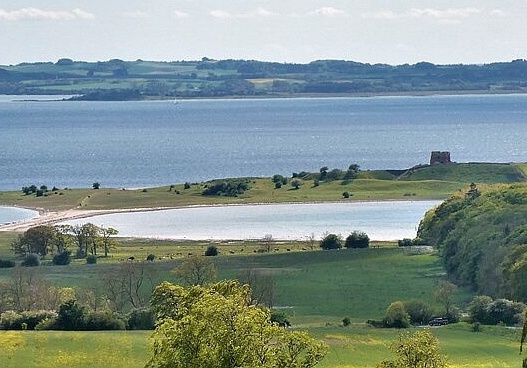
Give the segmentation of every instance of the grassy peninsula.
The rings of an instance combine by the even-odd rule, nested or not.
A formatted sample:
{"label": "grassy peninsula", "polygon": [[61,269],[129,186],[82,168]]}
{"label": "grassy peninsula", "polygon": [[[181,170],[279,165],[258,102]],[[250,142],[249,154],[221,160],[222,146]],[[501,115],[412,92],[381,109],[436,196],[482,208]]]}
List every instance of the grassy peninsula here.
{"label": "grassy peninsula", "polygon": [[[348,180],[341,178],[321,178],[322,172],[301,172],[293,174],[294,178],[285,176],[286,182],[278,188],[271,178],[251,178],[221,179],[203,182],[171,184],[161,187],[136,189],[114,188],[104,188],[104,182],[99,189],[64,189],[48,190],[41,196],[27,195],[20,191],[0,192],[0,205],[13,205],[53,211],[62,211],[74,208],[86,210],[103,210],[141,208],[175,207],[196,205],[307,202],[333,201],[446,199],[455,193],[466,189],[470,183],[498,183],[521,182],[526,180],[527,164],[473,163],[418,166],[407,170],[359,170],[353,178]],[[243,181],[248,189],[234,196],[226,195],[203,195],[204,190],[216,184],[233,181],[238,182]],[[343,176],[347,171],[338,169],[328,169],[326,175],[330,175],[334,171],[338,171]],[[293,179],[298,179],[301,183],[296,187],[292,186]],[[29,183],[38,186],[46,183]],[[349,194],[348,198],[344,195],[345,191]]]}

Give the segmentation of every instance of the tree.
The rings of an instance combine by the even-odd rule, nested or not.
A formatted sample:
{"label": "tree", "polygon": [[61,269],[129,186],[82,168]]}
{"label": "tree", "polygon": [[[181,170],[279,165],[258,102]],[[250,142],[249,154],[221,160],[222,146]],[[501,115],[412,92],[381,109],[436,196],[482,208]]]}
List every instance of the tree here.
{"label": "tree", "polygon": [[244,285],[248,285],[251,289],[251,304],[259,305],[263,305],[269,308],[272,308],[274,304],[275,292],[275,281],[273,276],[271,273],[249,268],[243,271],[238,276],[238,280]]}
{"label": "tree", "polygon": [[295,178],[291,180],[291,185],[293,188],[298,190],[303,183],[303,181],[302,180],[298,178]]}
{"label": "tree", "polygon": [[435,301],[443,305],[445,312],[446,316],[451,320],[456,320],[453,307],[454,307],[454,297],[457,290],[457,286],[447,281],[440,281],[434,291],[434,297]]}
{"label": "tree", "polygon": [[94,182],[92,185],[93,189],[99,189],[100,187],[100,183],[98,182]]}
{"label": "tree", "polygon": [[213,282],[216,276],[216,273],[214,265],[208,257],[202,257],[193,255],[187,258],[172,271],[175,276],[189,286],[204,285]]}
{"label": "tree", "polygon": [[410,326],[410,317],[405,308],[403,302],[399,301],[395,301],[387,308],[386,315],[384,319],[384,323],[387,327],[402,328],[406,328]]}
{"label": "tree", "polygon": [[408,314],[410,318],[410,322],[413,324],[417,324],[422,325],[427,323],[431,319],[433,315],[433,311],[429,304],[422,300],[416,299],[405,301],[403,302],[405,310]]}
{"label": "tree", "polygon": [[100,242],[104,251],[104,256],[107,257],[110,250],[115,248],[117,244],[117,241],[112,237],[118,234],[118,230],[115,229],[110,227],[108,228],[100,227],[99,229],[100,237],[101,235]]}
{"label": "tree", "polygon": [[325,250],[338,249],[342,248],[342,241],[340,237],[338,235],[334,234],[328,234],[322,239],[320,243],[320,247]]}
{"label": "tree", "polygon": [[146,367],[200,368],[204,367],[213,368],[249,367],[258,368],[308,368],[313,367],[322,360],[327,350],[326,345],[310,337],[307,333],[299,331],[292,332],[270,322],[270,310],[263,309],[249,303],[250,289],[247,285],[241,285],[234,281],[224,281],[207,287],[197,286],[186,288],[164,282],[155,289],[152,299],[152,306],[157,318],[156,329],[152,337],[152,356]]}
{"label": "tree", "polygon": [[126,307],[139,308],[145,307],[154,288],[157,277],[157,272],[154,264],[150,262],[144,261],[139,262],[133,260],[122,262],[119,266],[112,271],[104,274],[102,282],[106,296],[112,310],[116,312],[122,312]]}
{"label": "tree", "polygon": [[34,253],[39,255],[42,257],[46,256],[49,252],[53,250],[52,243],[55,237],[56,230],[53,226],[41,225],[29,229],[12,242],[11,246],[15,254],[26,255],[30,253]]}
{"label": "tree", "polygon": [[368,248],[370,240],[368,236],[365,232],[354,231],[346,238],[345,243],[345,247],[348,248]]}
{"label": "tree", "polygon": [[429,329],[421,329],[412,334],[408,332],[399,334],[399,341],[395,343],[391,346],[391,350],[397,355],[397,359],[390,361],[384,361],[379,364],[377,368],[443,368],[447,366],[446,357],[440,352],[438,339],[432,333]]}

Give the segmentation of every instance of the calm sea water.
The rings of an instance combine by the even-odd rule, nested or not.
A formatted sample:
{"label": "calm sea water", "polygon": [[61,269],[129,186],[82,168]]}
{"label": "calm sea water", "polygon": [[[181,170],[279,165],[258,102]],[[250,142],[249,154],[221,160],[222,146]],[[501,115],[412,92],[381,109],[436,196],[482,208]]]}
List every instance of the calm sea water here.
{"label": "calm sea water", "polygon": [[418,224],[426,211],[441,202],[435,201],[386,201],[380,202],[262,205],[203,207],[186,208],[158,211],[131,213],[121,213],[97,216],[85,219],[68,221],[69,224],[81,224],[89,222],[100,226],[117,228],[119,236],[157,238],[206,240],[219,239],[262,239],[269,233],[274,239],[293,240],[306,240],[312,233],[318,241],[325,232],[340,234],[345,237],[355,230],[365,231],[372,240],[391,240],[415,237]]}
{"label": "calm sea water", "polygon": [[450,150],[453,160],[460,162],[481,161],[502,162],[527,161],[527,95],[510,95],[506,96],[459,96],[238,100],[203,100],[172,102],[63,102],[10,101],[8,97],[0,98],[0,190],[16,190],[31,184],[64,187],[90,187],[96,180],[104,187],[120,187],[135,188],[228,177],[286,175],[305,170],[317,171],[322,166],[344,169],[355,162],[365,169],[401,169],[428,162],[431,150]]}
{"label": "calm sea water", "polygon": [[6,224],[13,222],[17,222],[32,219],[30,218],[38,217],[39,213],[36,211],[21,208],[13,207],[6,207],[0,206],[0,226]]}

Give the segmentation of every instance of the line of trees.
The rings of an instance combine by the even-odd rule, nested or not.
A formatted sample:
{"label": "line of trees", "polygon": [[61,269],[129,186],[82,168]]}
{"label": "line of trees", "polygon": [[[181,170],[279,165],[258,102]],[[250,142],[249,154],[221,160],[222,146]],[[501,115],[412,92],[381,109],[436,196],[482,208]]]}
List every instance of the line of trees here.
{"label": "line of trees", "polygon": [[99,256],[101,252],[105,257],[117,246],[117,241],[114,236],[118,234],[117,230],[113,228],[100,227],[90,223],[79,225],[40,225],[29,229],[12,241],[11,246],[14,253],[24,257],[30,254],[35,254],[42,258],[48,255],[58,256],[70,253],[74,250],[76,258],[86,258],[88,255]]}

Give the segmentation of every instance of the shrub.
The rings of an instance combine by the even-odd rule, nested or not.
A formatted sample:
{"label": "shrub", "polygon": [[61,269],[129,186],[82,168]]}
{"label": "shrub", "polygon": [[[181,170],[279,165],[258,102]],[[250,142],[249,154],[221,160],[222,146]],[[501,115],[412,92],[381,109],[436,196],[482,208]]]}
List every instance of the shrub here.
{"label": "shrub", "polygon": [[233,179],[231,180],[211,183],[202,193],[202,195],[223,196],[232,197],[236,197],[242,194],[249,189],[248,181],[241,179]]}
{"label": "shrub", "polygon": [[85,313],[84,308],[78,305],[75,300],[70,300],[60,305],[55,327],[60,330],[73,331],[81,331],[84,327],[84,323]]}
{"label": "shrub", "polygon": [[347,199],[350,198],[350,192],[348,191],[346,191],[342,193],[343,198]]}
{"label": "shrub", "polygon": [[184,189],[190,189],[191,187],[191,183],[189,182],[185,182],[184,185]]}
{"label": "shrub", "polygon": [[343,326],[347,327],[345,326],[350,326],[351,322],[351,321],[349,317],[346,317],[342,319]]}
{"label": "shrub", "polygon": [[434,313],[430,305],[424,301],[417,299],[405,301],[403,303],[406,311],[409,316],[411,324],[418,324],[420,325],[427,324],[429,320],[433,317]]}
{"label": "shrub", "polygon": [[155,255],[153,254],[148,254],[146,260],[152,262],[155,260]]}
{"label": "shrub", "polygon": [[329,234],[323,238],[320,244],[320,247],[325,250],[338,249],[342,248],[342,241],[340,237],[335,234]]}
{"label": "shrub", "polygon": [[398,245],[399,247],[403,247],[412,246],[413,244],[412,239],[406,238],[405,238],[401,240],[398,240]]}
{"label": "shrub", "polygon": [[128,316],[127,325],[127,329],[132,330],[153,330],[155,327],[155,319],[154,314],[151,309],[145,308],[135,309],[130,312]]}
{"label": "shrub", "polygon": [[66,265],[70,264],[71,260],[71,252],[69,251],[65,251],[61,253],[54,256],[52,260],[52,263],[55,265]]}
{"label": "shrub", "polygon": [[27,255],[26,256],[22,262],[21,265],[27,267],[32,267],[39,266],[40,264],[40,260],[39,255],[34,253],[31,253]]}
{"label": "shrub", "polygon": [[368,248],[370,240],[367,234],[363,232],[355,231],[354,231],[346,238],[345,243],[345,247],[348,248]]}
{"label": "shrub", "polygon": [[282,327],[290,327],[291,325],[289,320],[288,319],[286,314],[282,311],[272,310],[271,313],[270,319],[272,323],[275,323]]}
{"label": "shrub", "polygon": [[281,189],[282,187],[282,183],[280,182],[276,182],[275,185],[275,189]]}
{"label": "shrub", "polygon": [[11,268],[15,266],[15,262],[11,260],[4,260],[0,259],[0,268]]}
{"label": "shrub", "polygon": [[386,327],[402,328],[406,328],[410,327],[410,316],[406,311],[403,302],[399,301],[395,301],[387,308],[386,315],[384,319],[384,323]]}
{"label": "shrub", "polygon": [[86,258],[86,263],[89,264],[96,264],[97,262],[97,257],[94,255],[88,255]]}
{"label": "shrub", "polygon": [[91,311],[86,314],[84,318],[84,326],[82,326],[82,330],[90,331],[111,330],[125,330],[125,325],[124,321],[120,319],[117,315],[111,312],[107,311]]}
{"label": "shrub", "polygon": [[56,311],[46,310],[40,310],[36,311],[24,311],[20,312],[10,311],[5,312],[0,315],[0,328],[6,330],[34,330],[36,326],[44,320],[49,319],[54,319],[57,315]]}
{"label": "shrub", "polygon": [[217,256],[218,254],[218,250],[216,246],[212,245],[211,245],[209,246],[208,246],[205,252],[205,256]]}

